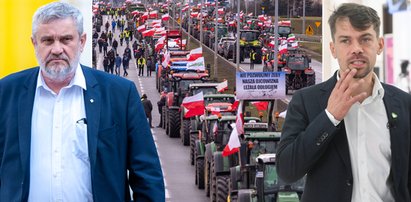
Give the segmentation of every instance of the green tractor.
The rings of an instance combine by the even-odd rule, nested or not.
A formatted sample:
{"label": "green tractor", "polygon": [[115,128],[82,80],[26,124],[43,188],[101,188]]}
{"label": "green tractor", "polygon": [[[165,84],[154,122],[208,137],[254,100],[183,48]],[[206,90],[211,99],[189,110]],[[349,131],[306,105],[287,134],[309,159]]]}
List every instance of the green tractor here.
{"label": "green tractor", "polygon": [[[259,38],[260,34],[260,31],[256,30],[240,30],[240,38],[239,36],[240,42],[240,62],[243,62],[246,58],[250,58],[250,54],[252,50],[255,52],[255,56],[254,63],[257,64],[261,64],[262,62],[262,46],[261,42]],[[236,61],[236,53],[234,53],[234,61]]]}
{"label": "green tractor", "polygon": [[[219,152],[221,157],[221,152],[228,142],[232,129],[231,124],[235,122],[236,116],[224,114],[220,115],[211,114],[207,116],[201,116],[201,130],[197,134],[197,138],[195,141],[194,155],[193,155],[196,173],[195,181],[199,189],[203,189],[206,188],[206,192],[209,197],[212,186],[215,186],[215,172],[225,172],[226,176],[228,176],[230,166],[237,164],[235,159],[231,159],[232,163],[230,164],[223,163],[228,160],[226,157],[222,162],[218,161],[216,164],[214,161],[215,152]],[[246,121],[260,122],[259,118],[253,117],[248,117],[244,120]],[[214,169],[215,165],[220,166],[218,170]]]}
{"label": "green tractor", "polygon": [[237,194],[238,194],[237,201],[242,202],[273,202],[271,201],[280,202],[299,202],[304,189],[305,177],[296,182],[292,184],[286,184],[278,177],[276,169],[275,158],[275,154],[260,154],[256,159],[256,165],[251,170],[256,171],[253,173],[254,177],[254,186],[250,189],[240,189]]}

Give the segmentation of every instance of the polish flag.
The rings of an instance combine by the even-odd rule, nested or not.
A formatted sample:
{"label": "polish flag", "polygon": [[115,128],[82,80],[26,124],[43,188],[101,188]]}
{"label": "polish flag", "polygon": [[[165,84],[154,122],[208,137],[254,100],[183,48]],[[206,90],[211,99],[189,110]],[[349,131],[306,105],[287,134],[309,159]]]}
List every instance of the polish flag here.
{"label": "polish flag", "polygon": [[242,110],[243,106],[243,101],[239,101],[239,105],[237,110],[236,121],[236,130],[240,136],[241,133],[242,134],[244,134],[244,121],[243,108]]}
{"label": "polish flag", "polygon": [[142,32],[142,36],[145,37],[150,36],[154,36],[155,30],[156,29],[149,29],[151,30],[146,30]]}
{"label": "polish flag", "polygon": [[162,16],[162,20],[164,21],[168,21],[170,17],[168,13],[163,15]]}
{"label": "polish flag", "polygon": [[212,132],[213,132],[214,136],[216,136],[218,131],[218,129],[217,122],[218,124],[217,120],[214,124]]}
{"label": "polish flag", "polygon": [[228,142],[224,149],[223,148],[222,156],[228,156],[234,154],[239,151],[239,149],[241,146],[240,141],[238,135],[239,137],[239,135],[235,126],[235,123],[232,123],[231,126],[233,128]]}
{"label": "polish flag", "polygon": [[142,32],[146,30],[146,26],[144,25],[140,25],[142,26],[137,27],[137,31],[140,32]]}
{"label": "polish flag", "polygon": [[183,6],[182,12],[184,12],[188,10],[189,8],[189,6],[185,6],[184,8]]}
{"label": "polish flag", "polygon": [[158,16],[158,12],[156,11],[151,11],[149,14],[149,18],[157,18]]}
{"label": "polish flag", "polygon": [[224,8],[219,8],[218,10],[218,14],[221,15],[225,14],[224,13]]}
{"label": "polish flag", "polygon": [[148,12],[145,12],[141,17],[142,19],[147,20],[149,16]]}
{"label": "polish flag", "polygon": [[164,68],[167,68],[168,64],[170,60],[170,54],[166,49],[166,52],[164,54],[164,58],[162,62],[163,63],[161,63]]}
{"label": "polish flag", "polygon": [[264,111],[268,109],[268,102],[266,101],[259,101],[255,102],[251,102],[256,108],[258,111]]}
{"label": "polish flag", "polygon": [[228,89],[228,81],[226,80],[222,81],[224,82],[219,83],[216,87],[217,91],[219,92],[223,92]]}
{"label": "polish flag", "polygon": [[198,17],[199,13],[197,12],[191,12],[190,15],[192,18]]}
{"label": "polish flag", "polygon": [[200,57],[202,57],[202,48],[201,46],[198,48],[192,49],[188,55],[187,56],[187,60],[189,61],[193,61],[199,58]]}
{"label": "polish flag", "polygon": [[203,92],[201,92],[197,94],[192,96],[188,96],[183,99],[182,104],[183,107],[186,108],[187,112],[185,113],[184,117],[187,118],[198,115],[203,115],[205,106],[204,105],[204,101]]}
{"label": "polish flag", "polygon": [[287,43],[280,45],[279,48],[279,53],[282,54],[286,53],[287,51]]}

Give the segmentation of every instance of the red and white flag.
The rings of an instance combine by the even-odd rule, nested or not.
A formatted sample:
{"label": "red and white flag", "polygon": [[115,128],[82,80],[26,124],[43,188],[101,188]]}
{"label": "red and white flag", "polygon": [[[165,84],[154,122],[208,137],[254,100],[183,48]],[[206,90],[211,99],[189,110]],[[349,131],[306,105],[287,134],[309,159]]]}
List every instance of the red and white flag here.
{"label": "red and white flag", "polygon": [[158,12],[156,11],[152,11],[150,12],[149,13],[149,18],[154,19],[152,18],[157,19],[158,17]]}
{"label": "red and white flag", "polygon": [[288,47],[287,43],[280,45],[279,48],[279,53],[282,54],[286,53],[288,50],[287,49],[287,45]]}
{"label": "red and white flag", "polygon": [[151,30],[146,30],[142,32],[142,36],[145,37],[150,36],[154,36],[155,30],[156,29],[149,29]]}
{"label": "red and white flag", "polygon": [[239,151],[239,149],[241,146],[239,138],[239,135],[236,128],[236,124],[234,123],[232,123],[231,126],[233,128],[228,142],[224,149],[223,148],[222,156],[228,156],[235,153]]}
{"label": "red and white flag", "polygon": [[162,20],[164,21],[168,21],[170,17],[170,16],[167,12],[167,14],[162,15]]}
{"label": "red and white flag", "polygon": [[218,131],[218,125],[217,127],[218,122],[217,120],[214,124],[212,132],[213,132],[214,136],[216,136]]}
{"label": "red and white flag", "polygon": [[222,153],[223,156],[227,156],[235,153],[239,151],[239,149],[241,146],[239,138],[239,134],[240,135],[244,133],[244,118],[242,109],[243,103],[243,101],[240,101],[237,111],[236,119],[236,123],[232,123],[231,125],[233,129],[230,135],[230,136],[229,140]]}
{"label": "red and white flag", "polygon": [[223,15],[225,11],[224,12],[224,8],[219,8],[218,10],[218,14],[221,15]]}
{"label": "red and white flag", "polygon": [[223,92],[228,89],[228,81],[226,80],[222,81],[224,82],[219,83],[216,87],[217,91],[219,92]]}
{"label": "red and white flag", "polygon": [[137,27],[137,31],[140,32],[142,32],[146,30],[146,26],[144,25],[140,25],[142,26]]}
{"label": "red and white flag", "polygon": [[298,41],[294,41],[296,42],[291,43],[291,47],[294,48],[298,48],[299,44],[298,46]]}
{"label": "red and white flag", "polygon": [[236,120],[236,128],[239,135],[242,134],[244,134],[244,121],[243,108],[242,110],[243,106],[243,101],[240,101],[239,104],[237,111]]}
{"label": "red and white flag", "polygon": [[201,57],[202,57],[202,48],[201,46],[198,48],[192,49],[188,55],[187,56],[187,60],[189,61],[193,61]]}
{"label": "red and white flag", "polygon": [[187,118],[198,115],[203,115],[205,106],[204,105],[204,101],[203,92],[201,92],[197,94],[192,96],[188,96],[183,99],[182,104],[183,107],[186,108],[187,112],[185,113],[184,117]]}

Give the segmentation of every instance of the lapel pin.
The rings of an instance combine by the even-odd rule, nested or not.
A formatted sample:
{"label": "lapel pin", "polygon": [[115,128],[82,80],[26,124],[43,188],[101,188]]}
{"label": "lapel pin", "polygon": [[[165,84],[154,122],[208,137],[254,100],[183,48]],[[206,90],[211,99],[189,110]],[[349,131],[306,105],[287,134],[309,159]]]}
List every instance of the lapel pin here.
{"label": "lapel pin", "polygon": [[90,99],[90,102],[93,103],[94,103],[94,99]]}
{"label": "lapel pin", "polygon": [[399,116],[394,112],[392,112],[391,114],[393,119],[395,119]]}

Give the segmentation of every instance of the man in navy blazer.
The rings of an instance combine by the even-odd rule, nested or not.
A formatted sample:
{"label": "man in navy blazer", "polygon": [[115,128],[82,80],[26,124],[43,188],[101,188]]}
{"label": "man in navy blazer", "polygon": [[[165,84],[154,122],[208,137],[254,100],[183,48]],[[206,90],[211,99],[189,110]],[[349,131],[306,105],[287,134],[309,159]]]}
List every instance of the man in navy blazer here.
{"label": "man in navy blazer", "polygon": [[330,46],[333,56],[338,59],[340,70],[335,73],[333,77],[323,83],[303,89],[295,93],[289,105],[276,158],[277,170],[280,178],[287,182],[293,182],[305,176],[306,180],[302,201],[329,202],[395,201],[402,202],[409,202],[411,190],[411,96],[395,87],[381,83],[376,75],[372,72],[376,59],[376,55],[381,53],[384,44],[379,35],[380,20],[375,10],[359,4],[347,3],[340,6],[331,16],[329,20],[333,41]]}
{"label": "man in navy blazer", "polygon": [[165,201],[165,192],[162,172],[158,156],[139,96],[134,83],[122,78],[111,75],[80,65],[78,61],[86,40],[86,36],[82,28],[83,24],[80,12],[69,4],[58,2],[41,7],[34,16],[32,40],[40,66],[10,75],[0,80],[0,201],[93,201],[97,202],[130,201],[130,187],[133,192],[133,201]]}

